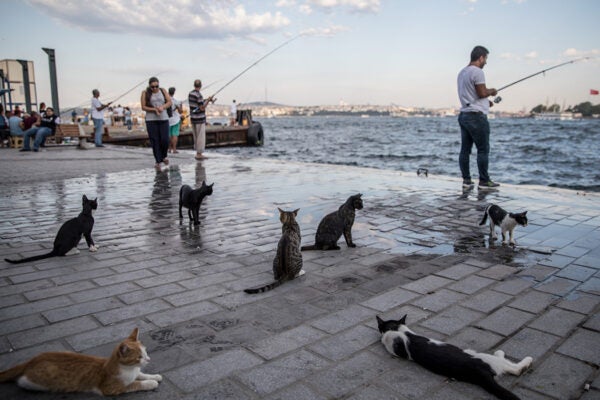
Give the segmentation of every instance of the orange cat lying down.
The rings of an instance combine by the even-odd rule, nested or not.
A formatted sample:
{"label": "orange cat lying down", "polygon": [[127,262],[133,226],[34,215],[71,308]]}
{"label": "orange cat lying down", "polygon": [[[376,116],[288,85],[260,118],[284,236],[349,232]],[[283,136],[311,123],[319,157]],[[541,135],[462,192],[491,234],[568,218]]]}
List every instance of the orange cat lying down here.
{"label": "orange cat lying down", "polygon": [[51,352],[43,353],[26,362],[4,371],[0,372],[0,382],[15,381],[20,387],[30,390],[58,392],[93,392],[105,395],[117,395],[123,393],[156,389],[162,379],[161,375],[149,375],[141,373],[141,368],[147,364],[150,360],[143,345],[138,339],[138,328],[135,328],[127,339],[122,342],[114,349],[110,358],[106,358],[69,352]]}

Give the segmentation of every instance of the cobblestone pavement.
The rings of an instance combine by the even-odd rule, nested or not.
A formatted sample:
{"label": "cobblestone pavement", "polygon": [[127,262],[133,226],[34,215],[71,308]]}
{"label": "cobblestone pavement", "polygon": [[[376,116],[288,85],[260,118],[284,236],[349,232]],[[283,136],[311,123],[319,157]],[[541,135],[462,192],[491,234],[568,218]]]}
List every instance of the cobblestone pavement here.
{"label": "cobblestone pavement", "polygon": [[[106,356],[137,325],[152,360],[146,371],[163,374],[164,380],[155,392],[128,394],[122,398],[167,399],[491,399],[486,392],[472,385],[445,380],[406,360],[392,358],[381,345],[374,315],[397,319],[407,312],[409,325],[414,331],[480,351],[504,350],[509,359],[534,358],[533,368],[521,377],[501,377],[500,382],[525,399],[600,399],[600,212],[600,196],[547,188],[504,185],[497,193],[461,192],[458,179],[360,168],[226,157],[214,154],[202,163],[191,162],[189,154],[179,154],[163,172],[153,171],[149,150],[108,148],[99,153],[54,148],[25,160],[8,149],[0,164],[8,173],[0,188],[0,256],[14,258],[47,252],[61,223],[79,213],[82,193],[99,200],[93,237],[100,248],[97,253],[88,253],[82,240],[81,254],[16,265],[0,262],[0,368],[5,368],[43,351],[66,350]],[[276,207],[300,210],[298,217],[305,245],[312,243],[319,220],[357,192],[363,193],[365,208],[357,212],[353,233],[356,249],[303,252],[306,275],[264,294],[246,295],[242,289],[270,281],[274,252],[281,230]],[[485,205],[492,202],[512,211],[528,210],[529,226],[516,228],[517,248],[488,242],[488,227],[478,226]],[[178,218],[178,189],[183,184],[198,185],[204,180],[214,184],[214,194],[206,198],[201,209],[201,226],[193,227]],[[62,395],[29,393],[11,384],[0,384],[1,399],[87,399],[87,394]],[[91,172],[85,157],[94,158],[97,169]]]}

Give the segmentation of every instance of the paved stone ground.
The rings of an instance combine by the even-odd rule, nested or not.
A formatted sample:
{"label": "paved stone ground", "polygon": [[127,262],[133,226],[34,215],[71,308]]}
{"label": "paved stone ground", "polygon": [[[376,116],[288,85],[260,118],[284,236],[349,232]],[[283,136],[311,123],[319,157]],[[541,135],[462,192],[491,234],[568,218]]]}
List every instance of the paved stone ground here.
{"label": "paved stone ground", "polygon": [[[406,312],[412,330],[480,351],[504,350],[513,361],[532,355],[534,367],[521,377],[503,377],[499,381],[525,399],[600,399],[600,212],[600,196],[538,187],[504,186],[496,193],[461,192],[459,180],[443,177],[420,178],[416,174],[348,167],[225,157],[214,154],[203,163],[190,162],[190,154],[179,154],[164,172],[154,172],[148,149],[109,148],[86,151],[57,148],[33,155],[2,149],[0,165],[5,172],[0,187],[0,257],[25,257],[48,250],[61,223],[79,213],[82,193],[99,200],[93,237],[101,250],[90,254],[81,242],[81,254],[17,265],[0,262],[0,368],[5,368],[43,351],[68,350],[106,356],[137,325],[153,361],[145,370],[163,374],[165,379],[155,392],[126,395],[122,398],[176,399],[491,399],[487,393],[472,385],[444,380],[409,361],[391,358],[380,343],[374,315],[398,319]],[[363,193],[365,208],[358,212],[353,232],[358,248],[304,253],[305,276],[264,294],[247,296],[241,289],[270,281],[273,256],[280,233],[277,208],[300,209],[299,218],[304,243],[312,243],[319,219],[357,191]],[[530,226],[516,229],[516,249],[488,241],[487,228],[476,225],[489,201],[513,211],[529,210]],[[198,185],[203,180],[215,183],[213,195],[206,198],[201,210],[201,226],[194,228],[178,219],[178,189],[183,184]],[[0,384],[1,399],[87,399],[89,395],[32,394],[9,384]]]}

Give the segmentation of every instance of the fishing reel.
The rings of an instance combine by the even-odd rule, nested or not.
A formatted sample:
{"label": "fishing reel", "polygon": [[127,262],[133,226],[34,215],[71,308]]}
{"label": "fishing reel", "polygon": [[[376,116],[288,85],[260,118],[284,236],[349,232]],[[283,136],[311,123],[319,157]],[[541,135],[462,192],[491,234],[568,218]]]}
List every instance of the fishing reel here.
{"label": "fishing reel", "polygon": [[499,96],[498,96],[494,98],[493,102],[497,104],[501,102],[502,100],[503,99]]}

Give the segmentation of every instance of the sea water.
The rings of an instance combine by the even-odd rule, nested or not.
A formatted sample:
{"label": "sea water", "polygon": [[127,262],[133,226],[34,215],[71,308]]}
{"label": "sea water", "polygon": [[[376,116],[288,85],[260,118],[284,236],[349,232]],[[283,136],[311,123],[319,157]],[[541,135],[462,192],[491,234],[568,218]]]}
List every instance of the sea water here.
{"label": "sea water", "polygon": [[[263,147],[218,148],[216,152],[308,162],[340,164],[404,171],[415,171],[419,168],[426,168],[430,174],[460,177],[458,158],[460,147],[460,130],[456,117],[406,118],[386,117],[330,116],[294,117],[254,118],[262,124],[265,135],[265,143]],[[600,191],[600,119],[561,120],[537,120],[529,118],[490,118],[490,139],[489,174],[493,181],[515,184],[533,184],[591,191]],[[476,150],[473,146],[471,158],[471,172],[473,179],[477,179]]]}

